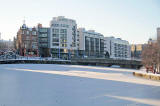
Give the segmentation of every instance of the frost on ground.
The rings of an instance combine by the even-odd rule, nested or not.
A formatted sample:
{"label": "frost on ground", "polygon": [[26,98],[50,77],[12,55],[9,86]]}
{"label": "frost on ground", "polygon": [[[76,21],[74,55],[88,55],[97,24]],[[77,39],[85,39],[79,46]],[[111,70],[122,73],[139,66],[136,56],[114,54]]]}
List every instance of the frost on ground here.
{"label": "frost on ground", "polygon": [[106,106],[110,106],[139,105],[160,105],[160,82],[143,79],[132,76],[132,72],[139,70],[136,70],[117,68],[100,67],[90,66],[66,65],[39,64],[14,64],[10,65],[0,65],[0,105],[11,106]]}

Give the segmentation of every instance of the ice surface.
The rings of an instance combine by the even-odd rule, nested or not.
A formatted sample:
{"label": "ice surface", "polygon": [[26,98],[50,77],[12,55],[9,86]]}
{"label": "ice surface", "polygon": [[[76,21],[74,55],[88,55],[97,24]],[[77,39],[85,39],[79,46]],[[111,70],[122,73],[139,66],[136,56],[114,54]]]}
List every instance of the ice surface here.
{"label": "ice surface", "polygon": [[118,68],[99,67],[91,66],[66,65],[46,64],[13,64],[7,65],[0,65],[0,106],[60,106],[125,106],[132,106],[139,105],[143,106],[154,105],[160,105],[160,82],[143,79],[132,76],[132,72],[139,70],[134,70]]}

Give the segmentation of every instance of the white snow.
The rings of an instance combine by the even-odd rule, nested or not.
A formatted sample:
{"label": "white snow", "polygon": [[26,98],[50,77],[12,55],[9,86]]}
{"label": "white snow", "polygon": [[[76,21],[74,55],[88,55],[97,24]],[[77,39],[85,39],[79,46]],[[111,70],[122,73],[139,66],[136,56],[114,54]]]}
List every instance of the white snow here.
{"label": "white snow", "polygon": [[160,76],[160,74],[155,74],[149,71],[148,73],[144,70],[139,70],[141,71],[136,72],[138,71],[135,72],[138,73],[150,75],[156,76]]}
{"label": "white snow", "polygon": [[126,69],[120,68],[99,67],[93,66],[66,65],[46,64],[13,64],[9,65],[0,65],[0,105],[11,106],[109,106],[140,105],[160,105],[160,82],[138,78],[133,76],[131,72],[139,72],[139,70]]}

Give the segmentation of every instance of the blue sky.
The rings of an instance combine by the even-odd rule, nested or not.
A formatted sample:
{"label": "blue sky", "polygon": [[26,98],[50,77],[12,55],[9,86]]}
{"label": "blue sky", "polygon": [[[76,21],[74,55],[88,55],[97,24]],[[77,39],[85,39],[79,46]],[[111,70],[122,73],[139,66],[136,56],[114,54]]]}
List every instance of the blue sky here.
{"label": "blue sky", "polygon": [[35,26],[39,23],[41,23],[45,26],[49,26],[49,23],[52,18],[58,16],[63,16],[77,20],[78,27],[84,27],[87,29],[93,29],[100,33],[101,33],[105,36],[112,36],[119,37],[125,40],[127,40],[131,43],[144,43],[151,37],[156,37],[156,28],[160,26],[160,0],[4,0],[0,1],[0,32],[2,33],[2,37],[7,40],[8,39],[12,39],[16,34],[19,28],[22,24],[25,16],[26,24],[29,26]]}

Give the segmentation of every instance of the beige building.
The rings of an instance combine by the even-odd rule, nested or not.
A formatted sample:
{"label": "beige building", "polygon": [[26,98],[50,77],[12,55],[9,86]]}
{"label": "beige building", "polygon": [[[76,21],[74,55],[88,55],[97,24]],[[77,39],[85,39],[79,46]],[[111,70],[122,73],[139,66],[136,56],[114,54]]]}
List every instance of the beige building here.
{"label": "beige building", "polygon": [[132,59],[141,59],[142,52],[144,48],[145,44],[132,44],[131,47],[131,55]]}

